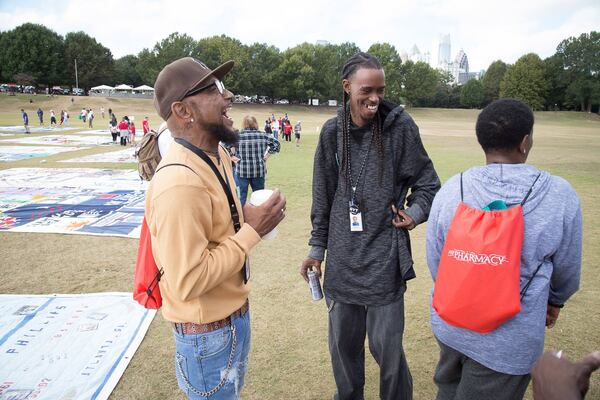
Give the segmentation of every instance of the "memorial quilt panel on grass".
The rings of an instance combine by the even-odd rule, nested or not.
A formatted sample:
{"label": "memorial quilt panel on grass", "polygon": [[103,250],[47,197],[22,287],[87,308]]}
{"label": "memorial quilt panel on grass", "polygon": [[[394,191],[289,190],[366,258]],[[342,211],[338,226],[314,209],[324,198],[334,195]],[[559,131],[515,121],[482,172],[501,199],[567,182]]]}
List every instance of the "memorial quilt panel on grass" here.
{"label": "memorial quilt panel on grass", "polygon": [[0,171],[0,231],[102,235],[138,238],[144,213],[144,204],[146,183],[134,178],[129,170],[110,170],[76,169],[72,170],[20,168]]}
{"label": "memorial quilt panel on grass", "polygon": [[87,147],[61,147],[39,146],[0,146],[0,161],[5,162],[17,161],[19,160],[36,157],[45,157],[64,152],[82,150],[87,149]]}
{"label": "memorial quilt panel on grass", "polygon": [[[73,130],[78,129],[74,127],[67,127],[61,126],[55,127],[39,126],[35,126],[29,125],[30,132],[35,133],[44,133],[61,132]],[[22,125],[18,126],[0,126],[0,131],[14,133],[18,133],[25,134],[25,127]]]}
{"label": "memorial quilt panel on grass", "polygon": [[105,145],[112,144],[112,140],[110,136],[105,137],[93,136],[67,135],[52,135],[50,136],[38,136],[3,139],[0,143],[28,144],[51,145]]}
{"label": "memorial quilt panel on grass", "polygon": [[0,295],[0,399],[34,399],[38,400],[81,399],[106,400],[110,395],[144,337],[156,311],[145,309],[132,300],[132,293],[94,293],[77,295]]}
{"label": "memorial quilt panel on grass", "polygon": [[136,163],[137,159],[135,156],[135,148],[128,148],[123,150],[94,154],[76,158],[59,161],[59,162],[64,163],[80,162],[81,163],[94,163],[98,162],[117,163]]}

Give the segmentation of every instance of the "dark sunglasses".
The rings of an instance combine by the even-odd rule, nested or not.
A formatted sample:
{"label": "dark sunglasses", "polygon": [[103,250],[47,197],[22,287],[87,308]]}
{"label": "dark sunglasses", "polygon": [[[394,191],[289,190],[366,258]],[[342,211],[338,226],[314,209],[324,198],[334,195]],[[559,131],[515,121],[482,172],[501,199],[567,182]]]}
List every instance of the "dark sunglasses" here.
{"label": "dark sunglasses", "polygon": [[214,81],[207,85],[196,89],[193,89],[189,91],[185,94],[184,98],[192,96],[197,94],[205,90],[211,88],[214,84],[221,95],[223,95],[225,91],[225,87],[221,80],[214,80]]}

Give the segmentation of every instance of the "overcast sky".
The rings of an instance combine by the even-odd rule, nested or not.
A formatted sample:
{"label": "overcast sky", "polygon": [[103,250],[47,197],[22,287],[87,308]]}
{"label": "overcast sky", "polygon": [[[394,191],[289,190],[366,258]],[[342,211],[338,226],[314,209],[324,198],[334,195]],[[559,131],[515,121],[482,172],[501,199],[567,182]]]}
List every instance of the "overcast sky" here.
{"label": "overcast sky", "polygon": [[173,32],[185,33],[196,39],[214,35],[226,34],[246,44],[257,42],[272,44],[282,50],[304,42],[314,43],[318,40],[326,40],[334,44],[353,41],[365,52],[372,43],[389,42],[399,51],[409,51],[416,44],[422,52],[429,51],[433,62],[437,61],[439,34],[450,34],[452,59],[461,48],[467,53],[471,71],[486,69],[493,60],[500,59],[511,64],[524,54],[534,52],[544,58],[552,55],[562,39],[600,29],[600,0],[509,0],[497,1],[475,0],[406,0],[377,1],[301,0],[297,1],[271,0],[186,1],[170,0],[85,0],[0,0],[0,30],[8,30],[26,22],[40,23],[63,35],[69,32],[82,30],[110,49],[116,58],[129,54],[136,54],[144,48],[149,48]]}

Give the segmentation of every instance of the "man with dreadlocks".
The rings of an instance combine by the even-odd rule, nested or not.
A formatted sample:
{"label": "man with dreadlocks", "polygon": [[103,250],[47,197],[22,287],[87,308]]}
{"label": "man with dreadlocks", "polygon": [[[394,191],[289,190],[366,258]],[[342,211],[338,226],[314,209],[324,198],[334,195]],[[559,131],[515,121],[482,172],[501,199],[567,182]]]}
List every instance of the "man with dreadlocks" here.
{"label": "man with dreadlocks", "polygon": [[403,108],[384,100],[385,76],[382,66],[376,58],[366,53],[358,53],[347,61],[342,70],[343,104],[336,117],[327,121],[321,131],[314,162],[311,221],[313,227],[309,243],[311,249],[301,268],[301,275],[307,280],[307,270],[314,269],[320,277],[322,261],[327,250],[327,265],[324,282],[325,295],[329,313],[329,347],[337,389],[336,400],[363,399],[364,379],[364,340],[368,332],[370,351],[380,367],[380,399],[412,399],[412,380],[402,346],[404,325],[404,295],[407,281],[415,277],[408,231],[426,220],[434,197],[440,186],[439,179],[421,141],[416,124]]}

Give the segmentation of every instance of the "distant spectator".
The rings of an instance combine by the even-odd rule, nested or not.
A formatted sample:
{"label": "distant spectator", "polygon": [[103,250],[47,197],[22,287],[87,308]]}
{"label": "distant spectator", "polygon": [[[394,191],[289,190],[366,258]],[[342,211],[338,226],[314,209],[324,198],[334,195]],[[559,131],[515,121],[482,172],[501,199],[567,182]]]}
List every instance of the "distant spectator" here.
{"label": "distant spectator", "polygon": [[64,116],[65,112],[66,111],[62,110],[60,112],[60,121],[59,125],[62,126],[64,122]]}
{"label": "distant spectator", "polygon": [[283,131],[283,132],[285,139],[286,142],[291,142],[291,135],[293,128],[289,120],[288,120],[284,122]]}
{"label": "distant spectator", "polygon": [[23,110],[25,109],[21,109],[23,121],[24,121],[25,132],[26,134],[30,134],[31,133],[29,127],[29,121],[28,114]]}
{"label": "distant spectator", "polygon": [[43,124],[43,114],[44,114],[42,109],[40,108],[38,108],[37,113],[39,119],[40,125],[41,127]]}
{"label": "distant spectator", "polygon": [[104,113],[105,113],[104,107],[101,107],[100,110],[102,118],[104,119],[105,117]]}
{"label": "distant spectator", "polygon": [[113,143],[116,144],[116,140],[119,135],[118,121],[114,113],[110,113],[110,118],[111,120],[109,124],[109,128],[111,133]]}
{"label": "distant spectator", "polygon": [[298,121],[294,128],[295,137],[296,147],[298,147],[300,142],[302,128],[301,125],[301,121]]}
{"label": "distant spectator", "polygon": [[278,129],[281,133],[283,136],[284,126],[282,117],[279,117],[278,122]]}
{"label": "distant spectator", "polygon": [[243,207],[246,201],[248,190],[248,186],[251,186],[253,191],[264,189],[265,185],[266,172],[265,163],[271,154],[279,152],[280,146],[277,140],[261,131],[258,130],[258,124],[255,117],[251,116],[245,116],[243,122],[243,128],[240,132],[239,141],[234,154],[241,160],[235,166],[235,174],[236,184],[240,191],[240,201]]}
{"label": "distant spectator", "polygon": [[54,111],[52,110],[50,110],[50,123],[51,127],[55,127],[57,123],[56,117]]}
{"label": "distant spectator", "polygon": [[118,125],[119,132],[120,136],[120,145],[122,146],[126,146],[129,138],[129,124],[127,121],[127,117],[123,117],[121,122]]}
{"label": "distant spectator", "polygon": [[280,125],[278,120],[277,119],[273,119],[271,123],[272,134],[275,140],[278,140],[278,137]]}
{"label": "distant spectator", "polygon": [[88,122],[88,127],[91,129],[93,129],[93,125],[94,113],[92,109],[89,109],[87,116]]}
{"label": "distant spectator", "polygon": [[86,121],[87,115],[87,111],[84,107],[84,109],[82,109],[80,114],[80,118],[83,122],[84,124]]}
{"label": "distant spectator", "polygon": [[142,122],[142,127],[144,136],[146,134],[150,131],[149,126],[149,121],[147,115]]}
{"label": "distant spectator", "polygon": [[65,110],[64,113],[64,126],[69,126],[69,115],[67,110]]}
{"label": "distant spectator", "polygon": [[268,118],[265,122],[265,126],[264,129],[265,133],[269,135],[272,134],[271,124],[271,120],[269,119]]}
{"label": "distant spectator", "polygon": [[135,139],[136,129],[134,121],[131,121],[129,127],[130,136],[129,134],[130,142],[131,146],[134,146],[135,144]]}

